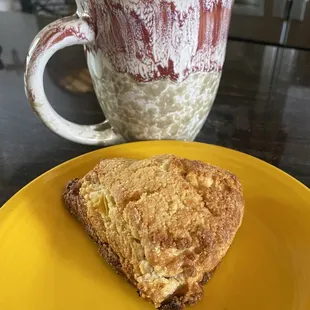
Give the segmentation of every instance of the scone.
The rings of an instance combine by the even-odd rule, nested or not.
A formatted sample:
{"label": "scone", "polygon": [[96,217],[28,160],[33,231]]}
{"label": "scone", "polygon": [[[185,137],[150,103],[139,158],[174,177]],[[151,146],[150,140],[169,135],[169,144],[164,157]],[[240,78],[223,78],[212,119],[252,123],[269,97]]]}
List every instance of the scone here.
{"label": "scone", "polygon": [[198,161],[193,161],[170,155],[161,155],[143,160],[137,160],[121,158],[104,159],[81,179],[76,179],[70,182],[64,192],[65,205],[81,222],[89,234],[98,244],[100,253],[110,265],[136,287],[140,296],[152,302],[157,309],[181,309],[185,306],[196,303],[203,295],[202,285],[220,262],[231,244],[242,220],[244,209],[244,203],[241,184],[233,174],[215,166]]}

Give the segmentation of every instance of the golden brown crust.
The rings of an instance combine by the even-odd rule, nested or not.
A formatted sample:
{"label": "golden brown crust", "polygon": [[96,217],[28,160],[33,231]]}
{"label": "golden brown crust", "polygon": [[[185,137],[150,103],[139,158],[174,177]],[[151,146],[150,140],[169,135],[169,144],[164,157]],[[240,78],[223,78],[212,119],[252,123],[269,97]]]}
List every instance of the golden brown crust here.
{"label": "golden brown crust", "polygon": [[81,221],[92,238],[99,244],[100,252],[111,265],[137,287],[140,295],[149,300],[162,309],[181,309],[186,305],[196,303],[202,296],[201,283],[205,275],[211,272],[217,266],[228,249],[242,220],[244,205],[241,186],[235,176],[220,168],[200,162],[181,159],[171,155],[163,155],[140,161],[128,159],[109,159],[103,160],[83,178],[69,183],[64,194],[64,199],[67,207]]}
{"label": "golden brown crust", "polygon": [[[87,219],[86,212],[86,206],[81,199],[79,195],[79,190],[81,186],[78,179],[69,182],[64,193],[65,204],[69,211],[82,223],[83,223],[84,227],[92,239],[98,244],[99,248],[99,253],[112,268],[119,274],[126,278],[129,283],[134,284],[131,280],[127,278],[122,269],[118,255],[111,249],[107,243],[100,243],[100,241],[96,235],[93,231],[90,224]],[[160,306],[159,310],[182,310],[185,305],[182,301],[182,295],[180,296],[174,296],[168,299]],[[204,274],[203,278],[199,285],[204,285],[211,277],[214,271]],[[191,304],[195,304],[194,300]],[[188,302],[187,305],[191,305]]]}

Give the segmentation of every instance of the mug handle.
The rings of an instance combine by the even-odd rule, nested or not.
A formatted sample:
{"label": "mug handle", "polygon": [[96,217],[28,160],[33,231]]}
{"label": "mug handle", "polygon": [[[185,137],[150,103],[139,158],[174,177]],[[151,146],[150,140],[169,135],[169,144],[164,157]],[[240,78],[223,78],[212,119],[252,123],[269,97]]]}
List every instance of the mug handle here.
{"label": "mug handle", "polygon": [[38,33],[31,44],[26,60],[25,79],[25,91],[28,99],[35,113],[42,121],[45,125],[57,134],[69,140],[79,143],[91,145],[109,145],[124,142],[123,137],[113,131],[111,127],[107,128],[107,121],[94,125],[80,125],[69,121],[60,116],[52,107],[45,94],[43,82],[43,75],[47,62],[55,52],[66,47],[78,44],[81,45],[87,45],[95,42],[95,33],[89,24],[84,20],[79,18],[75,15],[69,17],[65,17],[54,22],[48,25]]}

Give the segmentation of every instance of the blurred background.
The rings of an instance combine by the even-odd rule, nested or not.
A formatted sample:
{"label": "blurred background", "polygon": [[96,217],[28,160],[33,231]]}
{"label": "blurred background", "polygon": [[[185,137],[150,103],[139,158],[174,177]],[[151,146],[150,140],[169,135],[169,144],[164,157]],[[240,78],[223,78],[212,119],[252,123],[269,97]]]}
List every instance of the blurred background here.
{"label": "blurred background", "polygon": [[286,46],[304,48],[310,48],[310,7],[307,5],[309,0],[235,0],[230,31],[230,38],[249,40]]}

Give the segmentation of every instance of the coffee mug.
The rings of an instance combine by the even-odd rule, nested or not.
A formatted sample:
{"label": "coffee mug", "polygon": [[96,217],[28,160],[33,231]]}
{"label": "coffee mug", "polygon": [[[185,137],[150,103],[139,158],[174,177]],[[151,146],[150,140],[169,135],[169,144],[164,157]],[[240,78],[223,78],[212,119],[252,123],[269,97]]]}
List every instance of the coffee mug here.
{"label": "coffee mug", "polygon": [[[115,144],[125,141],[163,139],[194,140],[208,116],[218,89],[225,55],[228,31],[233,0],[77,0],[77,15],[60,19],[48,25],[35,37],[30,47],[26,61],[25,82],[26,95],[34,111],[44,124],[60,136],[73,141],[85,144]],[[55,112],[45,94],[43,84],[43,73],[49,59],[58,50],[76,44],[84,45],[88,66],[99,103],[106,118],[105,122],[95,125],[79,125],[66,120]]]}

